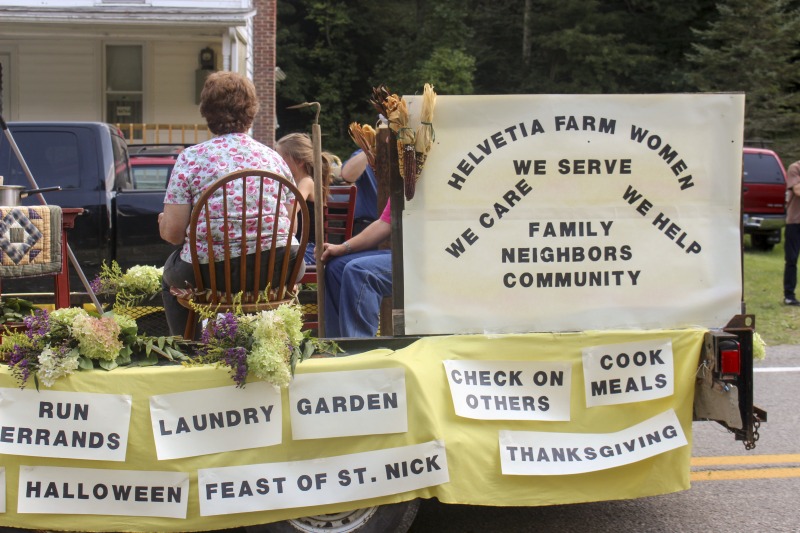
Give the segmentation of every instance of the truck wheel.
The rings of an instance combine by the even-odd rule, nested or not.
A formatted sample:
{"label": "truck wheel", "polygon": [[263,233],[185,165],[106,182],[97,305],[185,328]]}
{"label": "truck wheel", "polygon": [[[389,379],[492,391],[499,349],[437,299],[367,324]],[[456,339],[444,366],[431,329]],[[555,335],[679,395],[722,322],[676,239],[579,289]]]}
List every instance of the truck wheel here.
{"label": "truck wheel", "polygon": [[305,517],[268,524],[246,527],[247,533],[367,533],[406,533],[413,522],[419,507],[419,499],[406,502],[359,509],[345,512]]}
{"label": "truck wheel", "polygon": [[770,242],[767,235],[760,235],[751,234],[751,243],[753,247],[759,250],[766,251],[771,251],[774,247],[774,243]]}

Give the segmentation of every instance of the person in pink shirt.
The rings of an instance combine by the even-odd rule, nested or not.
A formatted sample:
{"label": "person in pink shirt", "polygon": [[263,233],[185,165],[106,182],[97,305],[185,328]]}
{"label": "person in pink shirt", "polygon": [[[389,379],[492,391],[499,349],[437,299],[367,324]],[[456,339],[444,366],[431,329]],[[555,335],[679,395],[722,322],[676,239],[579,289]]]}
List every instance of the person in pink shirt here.
{"label": "person in pink shirt", "polygon": [[391,214],[390,201],[386,206],[379,218],[373,222],[357,235],[341,244],[325,243],[321,259],[325,264],[325,337],[374,337],[378,331],[381,300],[392,295],[392,259],[391,250],[378,250],[376,247],[391,236]]}
{"label": "person in pink shirt", "polygon": [[[232,172],[244,169],[257,169],[270,171],[293,180],[289,167],[277,152],[255,140],[247,134],[259,109],[259,103],[253,83],[245,77],[232,72],[222,71],[211,74],[207,79],[201,93],[200,113],[206,119],[209,129],[216,137],[183,150],[178,157],[170,178],[164,200],[164,210],[159,216],[160,236],[168,242],[180,246],[167,260],[164,267],[162,292],[166,317],[172,335],[183,334],[188,313],[170,292],[170,287],[187,288],[195,283],[188,239],[189,224],[192,207],[199,196],[218,179]],[[287,206],[294,200],[290,192],[278,202],[275,197],[277,184],[265,186],[260,201],[265,210],[264,227],[261,235],[263,251],[261,265],[267,266],[269,254],[276,253],[276,264],[280,264],[288,247],[293,262],[300,246],[294,235],[289,234],[291,223]],[[242,228],[234,226],[226,229],[221,227],[223,196],[221,191],[209,201],[212,218],[209,228],[202,217],[197,227],[198,253],[202,271],[207,274],[209,270],[209,252],[205,236],[210,232],[213,238],[215,257],[222,257],[223,230],[227,231],[232,248],[232,257],[242,254],[234,248],[239,245]],[[251,200],[260,194],[254,179],[253,186],[237,184],[237,190],[228,193],[229,211],[239,209],[243,198],[248,198],[248,207],[256,214],[257,205]],[[278,225],[280,235],[275,249],[270,251],[273,223]],[[254,264],[255,254],[247,256],[246,261]],[[221,262],[217,262],[217,271],[221,273]],[[299,271],[301,278],[305,269],[304,264]],[[252,242],[259,237],[253,234]]]}

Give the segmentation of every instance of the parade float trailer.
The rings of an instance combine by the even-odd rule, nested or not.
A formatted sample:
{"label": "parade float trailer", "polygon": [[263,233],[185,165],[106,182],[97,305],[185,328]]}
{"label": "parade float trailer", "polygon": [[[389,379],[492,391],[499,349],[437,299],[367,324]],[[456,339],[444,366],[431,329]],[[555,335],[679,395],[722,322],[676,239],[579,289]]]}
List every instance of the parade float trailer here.
{"label": "parade float trailer", "polygon": [[[752,449],[766,414],[753,407],[752,367],[755,319],[743,310],[740,194],[744,94],[682,94],[678,95],[439,96],[434,120],[435,138],[412,199],[404,200],[402,182],[392,182],[394,287],[391,337],[339,340],[348,357],[314,358],[300,364],[288,389],[253,380],[237,389],[223,368],[164,366],[78,372],[48,388],[20,387],[4,370],[0,377],[0,527],[97,531],[190,531],[245,527],[251,531],[403,531],[409,527],[421,497],[448,503],[496,506],[538,506],[645,497],[689,489],[693,420],[716,420]],[[407,98],[413,128],[418,125],[420,97]]]}

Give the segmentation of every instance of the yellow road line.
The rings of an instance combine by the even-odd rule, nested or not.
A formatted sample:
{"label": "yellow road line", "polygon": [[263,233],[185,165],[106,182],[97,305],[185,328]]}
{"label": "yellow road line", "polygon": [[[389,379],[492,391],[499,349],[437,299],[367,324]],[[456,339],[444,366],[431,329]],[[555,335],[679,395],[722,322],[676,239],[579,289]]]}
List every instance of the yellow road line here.
{"label": "yellow road line", "polygon": [[782,455],[762,455],[740,456],[697,457],[691,458],[691,466],[713,466],[736,465],[746,465],[784,463],[800,463],[800,454],[786,454]]}
{"label": "yellow road line", "polygon": [[759,469],[737,470],[707,471],[691,472],[690,477],[690,481],[740,480],[738,479],[757,479],[780,478],[800,478],[800,468],[776,468],[774,469]]}

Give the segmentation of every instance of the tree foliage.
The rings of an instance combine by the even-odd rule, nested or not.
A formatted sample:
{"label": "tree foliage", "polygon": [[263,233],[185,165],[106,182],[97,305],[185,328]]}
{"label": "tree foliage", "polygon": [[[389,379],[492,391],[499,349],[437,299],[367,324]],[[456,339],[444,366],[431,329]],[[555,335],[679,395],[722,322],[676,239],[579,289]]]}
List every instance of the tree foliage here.
{"label": "tree foliage", "polygon": [[776,139],[791,134],[798,126],[797,110],[800,103],[796,89],[800,80],[800,72],[796,63],[798,38],[800,34],[800,14],[784,0],[728,0],[718,5],[718,16],[705,28],[696,30],[691,52],[687,56],[690,66],[687,77],[694,88],[701,91],[740,91],[746,94],[745,118],[745,139]]}
{"label": "tree foliage", "polygon": [[398,94],[420,93],[424,83],[432,83],[439,94],[597,93],[649,93],[695,91],[745,91],[747,96],[747,136],[779,138],[787,144],[797,128],[797,68],[798,2],[786,0],[724,0],[717,6],[716,0],[438,0],[396,0],[390,3],[367,0],[278,0],[278,64],[288,75],[278,86],[279,136],[292,131],[310,131],[311,113],[287,110],[286,106],[313,100],[322,103],[321,121],[325,148],[345,156],[355,148],[346,131],[350,122],[375,123],[376,116],[368,101],[373,87],[383,83]]}

